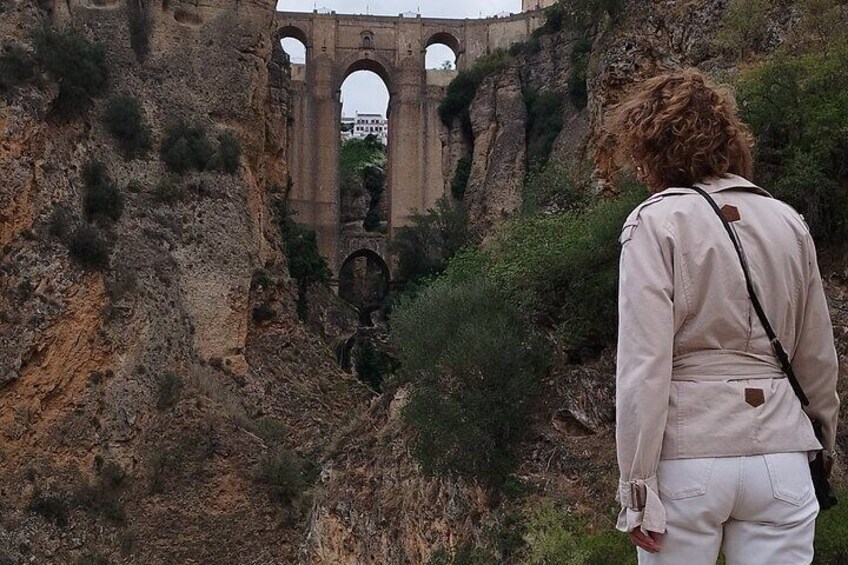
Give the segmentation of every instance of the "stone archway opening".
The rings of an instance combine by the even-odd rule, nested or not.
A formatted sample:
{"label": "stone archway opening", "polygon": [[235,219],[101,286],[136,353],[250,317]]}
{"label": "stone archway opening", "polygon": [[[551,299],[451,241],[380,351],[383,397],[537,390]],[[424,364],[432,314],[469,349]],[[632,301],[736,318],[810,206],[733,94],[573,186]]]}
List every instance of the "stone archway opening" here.
{"label": "stone archway opening", "polygon": [[369,249],[360,249],[347,257],[342,264],[339,274],[339,296],[358,309],[360,316],[360,324],[364,326],[373,326],[371,314],[383,307],[385,298],[389,290],[390,284],[390,270],[385,260],[377,253]]}
{"label": "stone archway opening", "polygon": [[274,55],[278,57],[283,65],[289,67],[292,79],[296,81],[305,81],[306,68],[307,62],[307,45],[308,39],[306,33],[298,27],[288,26],[279,30],[276,37],[280,49],[274,49]]}
{"label": "stone archway opening", "polygon": [[340,129],[341,143],[339,158],[340,221],[342,234],[348,236],[363,232],[376,233],[387,233],[389,210],[388,183],[390,126],[389,110],[390,106],[389,76],[384,66],[372,59],[363,59],[350,65],[340,87],[342,110]]}
{"label": "stone archway opening", "polygon": [[306,45],[298,39],[293,37],[288,37],[280,40],[281,46],[284,52],[288,57],[291,64],[306,65]]}
{"label": "stone archway opening", "polygon": [[430,70],[456,70],[459,61],[460,49],[460,45],[458,39],[450,33],[444,32],[439,32],[431,36],[425,44],[425,69]]}

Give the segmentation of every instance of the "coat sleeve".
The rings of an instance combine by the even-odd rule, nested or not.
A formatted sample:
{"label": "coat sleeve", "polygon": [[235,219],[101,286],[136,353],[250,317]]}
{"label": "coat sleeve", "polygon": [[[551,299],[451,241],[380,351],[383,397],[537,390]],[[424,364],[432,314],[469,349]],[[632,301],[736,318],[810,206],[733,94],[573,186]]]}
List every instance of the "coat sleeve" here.
{"label": "coat sleeve", "polygon": [[807,282],[800,302],[801,310],[801,322],[796,337],[796,346],[792,363],[797,378],[809,401],[806,411],[809,416],[821,422],[823,435],[821,442],[828,455],[834,452],[836,428],[840,402],[836,388],[839,369],[838,358],[834,343],[833,329],[816,256],[815,245],[808,231],[804,233],[804,249],[806,254]]}
{"label": "coat sleeve", "polygon": [[631,531],[639,526],[644,531],[664,532],[666,520],[665,510],[659,497],[656,475],[667,417],[671,382],[674,329],[673,301],[674,297],[674,239],[653,214],[641,213],[638,208],[625,225],[621,240],[619,295],[619,319],[616,382],[616,443],[620,475],[617,499],[622,505],[616,528],[622,531]]}

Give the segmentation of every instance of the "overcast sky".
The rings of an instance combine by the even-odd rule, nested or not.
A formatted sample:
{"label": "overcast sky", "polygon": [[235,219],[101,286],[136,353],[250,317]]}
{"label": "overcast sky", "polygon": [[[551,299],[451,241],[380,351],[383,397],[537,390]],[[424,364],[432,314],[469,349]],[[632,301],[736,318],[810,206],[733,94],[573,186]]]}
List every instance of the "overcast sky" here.
{"label": "overcast sky", "polygon": [[[521,0],[320,0],[280,0],[277,5],[277,10],[310,12],[316,8],[320,10],[324,8],[341,13],[355,14],[396,15],[406,12],[420,12],[423,17],[475,18],[489,16],[503,12],[521,12]],[[383,82],[374,74],[364,70],[351,75],[343,84],[342,93],[344,103],[343,114],[353,116],[357,112],[377,112],[385,115],[388,102],[388,92]],[[429,48],[427,54],[427,68],[435,68],[447,59],[454,60],[453,52],[445,46],[435,45]],[[283,42],[284,49],[291,55],[294,62],[304,62],[304,49],[298,41],[290,39]]]}

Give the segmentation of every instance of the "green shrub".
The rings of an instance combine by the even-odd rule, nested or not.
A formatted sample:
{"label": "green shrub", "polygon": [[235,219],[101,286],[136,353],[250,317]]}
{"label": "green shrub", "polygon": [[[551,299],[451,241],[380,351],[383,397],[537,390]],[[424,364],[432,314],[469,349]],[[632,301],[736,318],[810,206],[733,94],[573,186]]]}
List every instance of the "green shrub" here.
{"label": "green shrub", "polygon": [[368,232],[372,232],[377,231],[382,224],[382,218],[380,213],[378,209],[372,208],[367,212],[363,222],[363,228]]}
{"label": "green shrub", "polygon": [[344,175],[352,176],[357,174],[367,165],[372,164],[382,167],[386,159],[386,148],[376,136],[370,135],[363,139],[355,138],[347,140],[342,144],[340,152],[340,172]]}
{"label": "green shrub", "polygon": [[462,200],[464,197],[470,177],[473,159],[471,155],[464,155],[457,163],[455,172],[451,184],[451,194],[458,200]]}
{"label": "green shrub", "polygon": [[370,232],[379,230],[383,224],[383,220],[380,210],[380,204],[385,190],[386,180],[384,167],[386,160],[386,148],[376,136],[370,135],[363,139],[356,138],[345,141],[342,145],[340,155],[340,189],[342,194],[351,198],[360,198],[366,190],[370,196],[369,206],[363,224],[364,229]]}
{"label": "green shrub", "polygon": [[386,179],[385,172],[381,166],[371,163],[367,163],[362,168],[363,187],[371,194],[373,200],[379,200],[385,189],[385,185]]}
{"label": "green shrub", "polygon": [[0,60],[0,92],[9,91],[31,80],[35,77],[35,62],[31,54],[21,47],[17,45],[5,45]]}
{"label": "green shrub", "polygon": [[77,228],[72,235],[68,245],[70,256],[81,266],[86,269],[93,270],[104,270],[108,268],[109,264],[109,248],[106,242],[95,227],[88,225],[84,225]]}
{"label": "green shrub", "polygon": [[841,244],[848,236],[848,136],[848,77],[844,70],[848,64],[848,41],[843,39],[826,50],[795,56],[778,56],[744,75],[738,87],[744,117],[757,135],[756,165],[759,182],[777,197],[785,200],[803,214],[817,240],[829,244]]}
{"label": "green shrub", "polygon": [[83,178],[86,189],[84,200],[84,211],[88,220],[104,220],[117,221],[122,214],[124,204],[122,195],[115,184],[109,176],[104,165],[98,161],[91,161],[84,167]]}
{"label": "green shrub", "polygon": [[252,319],[257,323],[262,323],[267,322],[275,318],[277,314],[275,310],[266,302],[264,302],[252,309]]}
{"label": "green shrub", "polygon": [[581,110],[586,108],[588,104],[588,88],[587,84],[589,63],[592,47],[592,40],[589,38],[582,38],[576,42],[570,55],[570,60],[572,65],[568,80],[568,91],[571,102],[577,108]]}
{"label": "green shrub", "polygon": [[587,209],[545,216],[523,217],[509,223],[496,235],[486,252],[483,268],[485,276],[506,292],[516,304],[533,312],[548,329],[554,329],[562,346],[576,356],[581,352],[590,354],[613,341],[616,329],[618,264],[620,248],[618,241],[622,226],[628,214],[646,195],[635,187],[616,200],[602,201]]}
{"label": "green shrub", "polygon": [[527,111],[526,140],[528,169],[540,168],[547,163],[555,142],[563,127],[563,97],[561,93],[555,92],[543,92],[530,88],[525,88],[523,94]]}
{"label": "green shrub", "polygon": [[49,234],[58,239],[64,239],[68,234],[73,225],[73,218],[69,209],[63,205],[58,205],[51,214],[48,227]]}
{"label": "green shrub", "polygon": [[215,153],[214,149],[208,139],[206,131],[203,127],[196,125],[190,125],[184,121],[179,121],[167,128],[161,147],[161,156],[166,165],[174,172],[182,174],[192,169],[202,171],[206,169],[212,161]]}
{"label": "green shrub", "polygon": [[555,162],[549,162],[541,168],[536,167],[531,169],[522,192],[522,213],[531,214],[546,209],[562,212],[567,211],[582,211],[590,204],[592,188],[591,183],[592,163],[570,164]]}
{"label": "green shrub", "polygon": [[38,514],[58,527],[64,529],[68,524],[68,516],[69,510],[67,502],[58,496],[48,495],[43,495],[36,489],[27,507],[28,511]]}
{"label": "green shrub", "polygon": [[305,319],[307,311],[306,294],[309,287],[315,283],[328,284],[332,274],[326,260],[320,253],[315,232],[296,223],[293,219],[293,213],[288,205],[288,192],[286,198],[280,201],[276,207],[276,213],[278,229],[282,240],[290,274],[298,283],[297,311],[301,319]]}
{"label": "green shrub", "polygon": [[441,548],[435,551],[431,556],[427,565],[498,565],[499,561],[487,550],[479,548],[468,542],[460,543],[454,550],[448,550]]}
{"label": "green shrub", "polygon": [[412,214],[410,226],[399,228],[390,245],[398,260],[398,278],[405,281],[415,281],[441,272],[445,267],[449,258],[472,239],[473,235],[468,227],[467,210],[463,204],[451,202],[449,198],[444,196],[437,201],[436,207],[424,213],[416,212]]}
{"label": "green shrub", "polygon": [[528,565],[605,565],[613,563],[619,565],[636,564],[636,552],[628,537],[610,528],[601,532],[593,533],[588,531],[584,522],[567,511],[549,504],[531,510],[524,528],[524,537],[526,544],[525,556],[522,562]]}
{"label": "green shrub", "polygon": [[159,202],[172,204],[183,199],[185,195],[185,190],[179,178],[172,175],[164,175],[159,180],[155,186],[153,192],[154,199]]}
{"label": "green shrub", "polygon": [[256,480],[267,488],[272,498],[277,501],[287,505],[292,504],[309,486],[308,469],[302,460],[292,451],[281,447],[274,448],[261,460]]}
{"label": "green shrub", "polygon": [[546,22],[530,35],[535,38],[564,31],[581,32],[589,35],[607,16],[615,22],[624,11],[625,0],[561,0],[545,9]]}
{"label": "green shrub", "polygon": [[[482,280],[497,287],[514,306],[528,312],[544,330],[555,334],[560,345],[571,354],[572,361],[577,362],[594,355],[615,338],[619,247],[618,238],[626,216],[646,196],[643,188],[625,184],[621,197],[589,206],[590,196],[581,188],[579,172],[564,170],[561,165],[553,164],[531,177],[530,187],[539,194],[526,196],[525,211],[532,215],[517,218],[503,225],[484,250],[469,248],[459,251],[448,263],[443,278],[455,284],[470,284]],[[532,214],[542,205],[561,210],[547,215]]]}
{"label": "green shrub", "polygon": [[315,232],[299,225],[292,220],[292,215],[287,206],[280,206],[278,210],[279,214],[279,229],[286,247],[286,254],[290,275],[302,283],[307,285],[318,282],[323,283],[329,282],[330,272],[326,261],[319,253]]}
{"label": "green shrub", "polygon": [[256,288],[268,289],[272,288],[277,283],[269,271],[263,268],[259,268],[254,271],[251,280],[251,289],[258,289]]}
{"label": "green shrub", "polygon": [[59,31],[48,28],[44,28],[35,34],[35,46],[37,59],[56,81],[59,86],[59,92],[54,108],[61,115],[73,115],[88,109],[91,104],[91,98],[100,95],[107,86],[109,71],[105,56],[106,50],[101,44],[90,42],[75,30]]}
{"label": "green shrub", "polygon": [[121,491],[125,485],[126,474],[120,466],[110,461],[101,464],[97,469],[96,480],[92,483],[88,483],[82,486],[76,495],[75,500],[76,504],[90,512],[100,514],[115,525],[123,525],[126,520],[126,513],[120,498]]}
{"label": "green shrub", "polygon": [[127,15],[131,46],[136,55],[139,60],[144,60],[149,53],[150,40],[153,24],[153,19],[151,15],[148,0],[127,0]]}
{"label": "green shrub", "polygon": [[848,497],[848,491],[840,489],[839,496],[841,503],[832,509],[825,512],[820,513],[816,521],[815,548],[815,563],[828,564],[841,564],[848,563],[848,506],[845,501]]}
{"label": "green shrub", "polygon": [[183,379],[177,374],[170,372],[166,372],[158,375],[157,379],[158,393],[156,406],[159,411],[164,411],[174,406],[179,400],[183,387]]}
{"label": "green shrub", "polygon": [[232,131],[227,130],[218,136],[219,145],[218,154],[218,160],[220,168],[225,172],[231,174],[237,173],[239,169],[242,150],[241,145],[238,139]]}
{"label": "green shrub", "polygon": [[145,153],[150,147],[151,136],[149,128],[145,122],[142,107],[139,101],[135,96],[128,94],[120,94],[110,98],[105,111],[104,120],[111,135],[116,139],[125,155],[130,158]]}
{"label": "green shrub", "polygon": [[362,169],[362,183],[364,187],[369,193],[371,197],[368,210],[363,223],[363,227],[366,231],[371,232],[375,231],[382,225],[383,219],[380,205],[385,188],[386,179],[384,171],[382,167],[374,164],[367,164]]}
{"label": "green shrub", "polygon": [[414,432],[412,451],[426,473],[451,474],[472,478],[489,487],[498,488],[514,469],[517,462],[515,452],[527,429],[534,400],[539,392],[540,379],[548,364],[547,348],[515,306],[496,288],[484,280],[461,284],[440,280],[423,289],[415,298],[403,300],[393,313],[393,337],[399,353],[402,378],[411,383],[410,399],[402,413],[403,419]]}
{"label": "green shrub", "polygon": [[109,561],[107,557],[103,555],[100,551],[85,550],[76,561],[76,565],[109,565]]}
{"label": "green shrub", "polygon": [[263,417],[250,423],[249,430],[270,445],[278,445],[282,443],[290,433],[285,425],[279,421],[269,417]]}
{"label": "green shrub", "polygon": [[355,366],[357,377],[366,384],[373,390],[379,393],[382,392],[384,379],[389,374],[394,370],[394,364],[393,359],[383,352],[376,349],[370,339],[359,340],[359,352],[355,359]]}
{"label": "green shrub", "polygon": [[766,24],[768,14],[771,8],[772,0],[730,0],[725,12],[722,17],[722,28],[716,38],[718,45],[729,51],[743,56],[747,50],[755,51],[761,46],[766,36],[768,28]]}

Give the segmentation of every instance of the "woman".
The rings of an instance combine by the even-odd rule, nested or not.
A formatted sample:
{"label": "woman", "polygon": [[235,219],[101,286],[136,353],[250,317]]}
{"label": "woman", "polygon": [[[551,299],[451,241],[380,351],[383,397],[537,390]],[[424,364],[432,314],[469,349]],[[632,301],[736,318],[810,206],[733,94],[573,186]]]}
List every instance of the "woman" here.
{"label": "woman", "polygon": [[[836,391],[838,365],[831,325],[812,238],[804,219],[793,209],[751,182],[753,135],[739,119],[732,94],[711,84],[701,72],[692,69],[664,74],[644,82],[614,111],[608,126],[620,161],[629,162],[653,194],[627,218],[621,236],[617,386],[617,450],[621,475],[617,499],[623,504],[616,527],[631,534],[641,564],[715,564],[720,550],[730,565],[798,565],[812,562],[814,525],[818,510],[807,459],[823,448],[828,456],[833,452],[839,402]],[[701,188],[716,201],[739,241],[761,304],[787,352],[809,403],[805,414],[776,357],[749,296],[739,256],[719,216],[693,185]],[[808,415],[823,423],[822,441],[816,438]]]}

